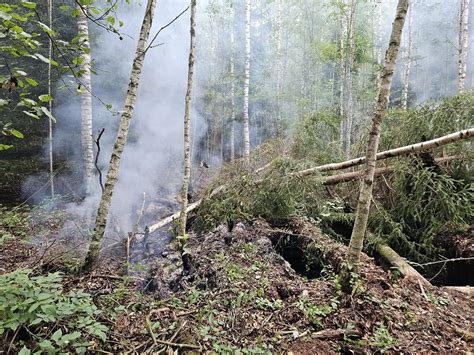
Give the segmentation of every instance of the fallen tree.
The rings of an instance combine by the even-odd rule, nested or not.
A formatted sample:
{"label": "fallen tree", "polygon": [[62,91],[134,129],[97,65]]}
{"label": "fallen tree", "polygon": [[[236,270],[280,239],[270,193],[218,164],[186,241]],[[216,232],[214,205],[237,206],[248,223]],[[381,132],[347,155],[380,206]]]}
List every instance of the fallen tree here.
{"label": "fallen tree", "polygon": [[[362,169],[358,171],[345,173],[329,176],[323,177],[322,180],[324,185],[334,185],[340,183],[356,180],[362,176],[364,172]],[[393,172],[395,169],[394,165],[381,168],[377,168],[375,171],[375,176],[379,176]],[[461,158],[458,156],[450,156],[448,157],[443,157],[435,159],[435,163],[443,163]]]}
{"label": "fallen tree", "polygon": [[[474,135],[474,128],[468,129],[449,134],[435,139],[393,149],[377,153],[376,161],[394,157],[416,153],[442,146],[462,140],[472,138]],[[319,172],[340,170],[364,164],[366,157],[364,156],[337,163],[331,163],[307,169],[294,173],[303,176],[310,175]]]}
{"label": "fallen tree", "polygon": [[377,253],[388,263],[391,268],[395,268],[401,275],[403,277],[412,280],[418,281],[425,286],[431,286],[431,283],[427,280],[415,269],[411,266],[397,253],[391,248],[385,244],[379,243],[376,248]]}

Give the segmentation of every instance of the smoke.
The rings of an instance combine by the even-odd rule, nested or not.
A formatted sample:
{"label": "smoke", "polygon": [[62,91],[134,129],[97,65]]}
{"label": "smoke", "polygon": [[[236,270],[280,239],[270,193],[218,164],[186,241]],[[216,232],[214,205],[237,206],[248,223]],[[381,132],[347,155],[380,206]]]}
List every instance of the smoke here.
{"label": "smoke", "polygon": [[[413,106],[424,102],[454,95],[457,93],[458,36],[459,30],[459,1],[455,0],[440,1],[430,0],[413,0],[410,4],[410,9],[412,20],[412,31],[413,37],[411,56],[412,65],[410,79],[410,105]],[[396,96],[400,95],[402,85],[403,69],[407,62],[406,52],[408,47],[408,16],[405,24],[401,50],[398,58],[397,67],[392,88]],[[397,1],[392,1],[387,5],[385,13],[384,43],[388,43],[392,23]]]}
{"label": "smoke", "polygon": [[[184,100],[186,90],[189,48],[189,10],[169,27],[161,32],[156,41],[159,46],[149,49],[146,55],[128,139],[121,161],[118,182],[114,192],[109,223],[118,224],[122,231],[131,231],[145,193],[148,198],[176,199],[181,184],[182,174]],[[125,24],[119,30],[123,33],[121,41],[116,34],[106,32],[92,23],[89,24],[94,75],[92,79],[93,105],[93,131],[96,139],[99,130],[106,129],[100,141],[101,150],[98,165],[102,171],[104,181],[120,117],[109,112],[104,104],[111,104],[113,111],[122,111],[138,37],[143,18],[145,3],[141,4],[121,4],[116,16]],[[80,100],[75,91],[77,85],[70,76],[65,76],[56,91],[54,112],[57,122],[54,128],[54,148],[56,160],[62,165],[69,163],[69,167],[58,172],[57,182],[66,181],[76,191],[80,180],[82,160],[80,133]],[[90,228],[94,219],[101,194],[98,178],[92,193],[79,203],[70,203],[64,207],[72,217],[87,221]],[[174,18],[190,4],[185,0],[164,0],[158,2],[150,38],[162,27]],[[191,111],[191,126],[192,140],[199,140],[206,128],[196,111]],[[31,177],[24,183],[24,192],[28,193],[38,186],[38,180],[45,177]],[[74,180],[65,172],[69,170],[75,171]],[[45,197],[46,192],[37,198]],[[156,221],[162,216],[156,215]]]}

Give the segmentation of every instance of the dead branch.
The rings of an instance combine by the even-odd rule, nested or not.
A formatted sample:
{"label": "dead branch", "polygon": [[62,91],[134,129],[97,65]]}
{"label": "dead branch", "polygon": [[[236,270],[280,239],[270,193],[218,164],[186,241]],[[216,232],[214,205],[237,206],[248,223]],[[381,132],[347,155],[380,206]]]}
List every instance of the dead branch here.
{"label": "dead branch", "polygon": [[98,166],[98,160],[101,148],[100,147],[100,140],[105,130],[105,128],[102,128],[101,132],[100,130],[97,138],[95,141],[97,148],[97,152],[94,163],[99,175],[99,181],[101,188],[102,193],[104,191],[104,187],[102,179],[102,172],[100,168]]}

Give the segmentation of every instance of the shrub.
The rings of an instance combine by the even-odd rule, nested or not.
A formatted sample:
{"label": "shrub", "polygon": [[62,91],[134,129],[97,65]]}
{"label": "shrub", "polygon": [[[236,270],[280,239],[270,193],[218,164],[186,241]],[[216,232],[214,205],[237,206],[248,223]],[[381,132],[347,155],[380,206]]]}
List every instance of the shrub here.
{"label": "shrub", "polygon": [[28,347],[42,352],[51,353],[68,349],[72,349],[83,354],[96,338],[105,342],[107,327],[96,320],[99,312],[90,295],[81,290],[64,293],[61,285],[62,277],[60,273],[51,273],[45,276],[32,276],[30,269],[20,269],[13,272],[0,276],[0,335],[12,342],[16,341],[19,346],[24,345],[21,353],[29,353]]}

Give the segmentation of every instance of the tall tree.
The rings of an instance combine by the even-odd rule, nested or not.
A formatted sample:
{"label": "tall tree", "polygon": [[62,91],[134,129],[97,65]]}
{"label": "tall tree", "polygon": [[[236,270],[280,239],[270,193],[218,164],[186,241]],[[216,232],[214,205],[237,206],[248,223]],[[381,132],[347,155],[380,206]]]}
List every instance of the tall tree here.
{"label": "tall tree", "polygon": [[406,38],[407,40],[405,56],[405,64],[403,74],[403,85],[401,101],[401,105],[402,109],[406,110],[408,106],[408,98],[410,77],[412,58],[411,54],[412,50],[413,43],[412,28],[413,14],[413,10],[414,9],[410,8],[408,14],[408,19],[407,34]]}
{"label": "tall tree", "polygon": [[[49,159],[50,187],[51,195],[54,199],[55,192],[54,183],[53,157],[53,124],[52,117],[48,117],[49,119],[48,144],[49,152],[48,151]],[[52,80],[51,76],[52,72],[52,58],[53,54],[52,50],[53,46],[53,40],[51,36],[49,36],[48,51],[48,86],[49,106],[49,110],[51,114],[53,113],[52,106]],[[48,0],[48,12],[49,26],[52,31],[53,28],[53,3],[52,5],[53,0]]]}
{"label": "tall tree", "polygon": [[184,236],[186,232],[186,227],[188,200],[188,190],[190,178],[190,142],[189,138],[190,122],[190,115],[193,79],[195,57],[194,57],[196,41],[196,25],[195,21],[196,13],[196,0],[191,0],[190,32],[190,47],[188,65],[188,70],[187,89],[185,99],[184,130],[184,168],[183,183],[181,191],[181,209],[178,235]]}
{"label": "tall tree", "polygon": [[459,50],[458,69],[458,90],[461,94],[465,89],[465,83],[467,68],[467,61],[469,40],[468,39],[469,12],[470,4],[470,0],[460,0],[459,25],[459,45],[458,52]]}
{"label": "tall tree", "polygon": [[243,130],[244,150],[243,154],[244,158],[248,159],[250,154],[250,143],[249,120],[249,96],[250,74],[251,41],[250,38],[251,16],[251,0],[246,0],[245,7],[245,69],[244,86],[243,109]]}
{"label": "tall tree", "polygon": [[92,133],[92,96],[91,92],[92,88],[91,83],[91,60],[89,35],[88,20],[86,15],[87,7],[82,7],[78,5],[78,17],[77,21],[79,34],[83,49],[80,56],[81,61],[80,68],[82,73],[81,78],[81,84],[80,88],[81,92],[81,135],[83,159],[84,183],[86,194],[90,193],[94,172],[93,140]]}
{"label": "tall tree", "polygon": [[234,14],[233,3],[231,3],[230,8],[231,9],[230,14],[230,52],[231,50],[230,59],[230,72],[231,108],[230,136],[230,160],[234,162],[235,156],[235,115],[236,117],[235,108],[235,49],[234,26]]}
{"label": "tall tree", "polygon": [[[387,113],[390,93],[391,83],[402,36],[403,28],[409,5],[409,0],[398,0],[398,2],[395,19],[392,26],[392,30],[389,45],[385,55],[385,60],[380,79],[380,83],[378,97],[374,114],[372,120],[372,125],[367,146],[365,170],[364,176],[360,184],[359,198],[354,225],[348,250],[347,263],[348,270],[356,270],[359,262],[365,236],[370,208],[371,203],[377,152],[379,144],[381,125],[383,120]],[[350,279],[347,271],[345,282]]]}
{"label": "tall tree", "polygon": [[353,82],[354,59],[355,55],[355,21],[356,1],[352,0],[349,0],[349,2],[344,4],[344,15],[346,18],[344,23],[347,27],[344,33],[347,34],[347,38],[348,48],[346,53],[347,57],[343,59],[345,65],[343,82],[345,87],[343,99],[345,105],[343,120],[342,144],[344,156],[348,158],[350,154],[352,129],[354,117],[354,105]]}
{"label": "tall tree", "polygon": [[119,127],[108,168],[104,190],[102,194],[88,251],[83,268],[84,271],[90,271],[97,265],[99,256],[100,246],[105,230],[113,193],[117,181],[121,157],[124,147],[126,143],[135,103],[142,69],[146,53],[146,47],[153,20],[154,12],[156,4],[156,0],[148,0],[141,28],[131,72],[125,104],[122,113]]}

